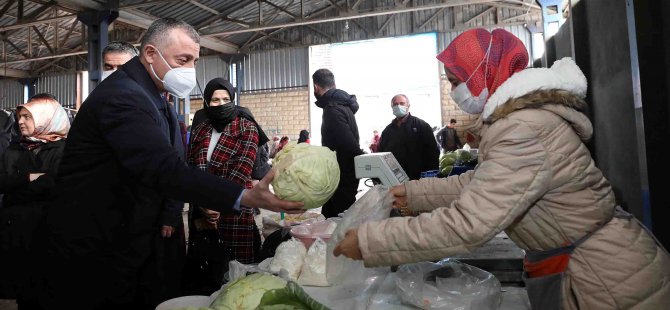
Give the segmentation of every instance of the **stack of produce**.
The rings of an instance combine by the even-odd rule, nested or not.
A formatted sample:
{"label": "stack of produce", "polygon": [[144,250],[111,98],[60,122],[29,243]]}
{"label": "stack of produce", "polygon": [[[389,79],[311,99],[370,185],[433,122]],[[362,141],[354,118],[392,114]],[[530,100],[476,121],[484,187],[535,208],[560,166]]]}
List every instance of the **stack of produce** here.
{"label": "stack of produce", "polygon": [[455,151],[446,153],[441,156],[439,164],[440,175],[444,177],[448,176],[452,170],[454,166],[463,166],[474,167],[477,163],[477,158],[469,151],[461,149]]}

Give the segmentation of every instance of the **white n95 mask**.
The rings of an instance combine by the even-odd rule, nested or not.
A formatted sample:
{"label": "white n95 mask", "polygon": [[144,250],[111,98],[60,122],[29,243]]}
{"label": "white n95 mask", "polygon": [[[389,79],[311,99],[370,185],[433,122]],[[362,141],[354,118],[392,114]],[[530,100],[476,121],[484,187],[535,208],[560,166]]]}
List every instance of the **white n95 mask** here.
{"label": "white n95 mask", "polygon": [[150,64],[151,71],[157,79],[162,82],[166,90],[174,95],[182,98],[188,96],[191,91],[197,84],[195,68],[183,68],[185,67],[172,68],[163,57],[161,52],[157,49],[156,50],[161,58],[170,69],[164,76],[163,80],[160,79],[155,72],[152,65]]}

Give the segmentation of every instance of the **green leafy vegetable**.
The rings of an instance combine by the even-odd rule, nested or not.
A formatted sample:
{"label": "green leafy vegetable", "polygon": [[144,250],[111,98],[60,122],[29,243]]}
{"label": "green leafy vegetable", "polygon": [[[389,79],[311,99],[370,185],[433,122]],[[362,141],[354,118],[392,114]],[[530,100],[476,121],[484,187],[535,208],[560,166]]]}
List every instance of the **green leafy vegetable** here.
{"label": "green leafy vegetable", "polygon": [[277,172],[272,184],[275,193],[279,198],[294,201],[304,201],[304,209],[310,209],[322,206],[332,195],[336,189],[340,178],[340,172],[335,153],[326,147],[309,145],[305,143],[298,144],[290,143],[277,154],[273,162]]}

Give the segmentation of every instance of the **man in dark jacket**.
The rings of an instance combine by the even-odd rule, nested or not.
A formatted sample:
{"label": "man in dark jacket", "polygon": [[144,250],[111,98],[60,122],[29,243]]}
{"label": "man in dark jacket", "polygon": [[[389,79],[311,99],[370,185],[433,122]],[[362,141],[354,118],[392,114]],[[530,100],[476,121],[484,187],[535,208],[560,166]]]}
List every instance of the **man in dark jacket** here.
{"label": "man in dark jacket", "polygon": [[326,202],[322,208],[322,214],[326,217],[335,217],[340,213],[349,208],[355,201],[359,180],[355,177],[354,162],[354,157],[363,154],[359,144],[359,134],[355,116],[359,106],[354,95],[350,95],[344,91],[336,88],[334,76],[332,72],[327,69],[319,69],[313,75],[314,93],[317,100],[315,104],[323,110],[321,133],[322,137],[322,145],[336,152],[340,173],[340,180],[337,189],[330,200]]}
{"label": "man in dark jacket", "polygon": [[404,94],[398,94],[392,98],[392,102],[391,107],[396,118],[382,131],[378,152],[391,152],[395,157],[410,179],[415,180],[420,178],[420,173],[424,171],[437,170],[439,163],[439,150],[431,128],[429,124],[417,117],[410,115],[409,110],[410,106],[409,99]]}
{"label": "man in dark jacket", "polygon": [[168,198],[199,204],[220,212],[235,212],[242,205],[296,213],[302,204],[280,200],[269,191],[268,186],[274,175],[272,171],[256,187],[244,190],[240,185],[205,172],[189,168],[180,157],[184,150],[175,112],[169,108],[161,93],[167,92],[186,97],[195,85],[195,66],[199,53],[199,34],[188,24],[172,19],[159,19],[148,28],[142,40],[140,56],[133,58],[101,83],[89,96],[82,106],[71,128],[58,174],[52,202],[47,211],[36,256],[40,259],[35,264],[36,294],[42,307],[50,309],[152,309],[156,306],[148,298],[161,283],[151,276],[151,267],[156,258],[154,249],[161,205]]}
{"label": "man in dark jacket", "polygon": [[462,147],[462,143],[461,143],[455,128],[456,123],[457,123],[456,119],[452,118],[449,124],[443,128],[436,134],[436,138],[442,149],[444,153],[454,151]]}

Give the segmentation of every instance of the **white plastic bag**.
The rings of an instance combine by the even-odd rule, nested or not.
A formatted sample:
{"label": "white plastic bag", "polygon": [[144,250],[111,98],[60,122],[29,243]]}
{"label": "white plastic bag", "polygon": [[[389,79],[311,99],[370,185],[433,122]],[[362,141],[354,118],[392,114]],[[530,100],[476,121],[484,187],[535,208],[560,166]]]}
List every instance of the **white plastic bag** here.
{"label": "white plastic bag", "polygon": [[298,278],[306,255],[307,250],[302,242],[293,238],[282,243],[278,246],[273,259],[270,265],[270,272],[279,274],[282,269],[286,270],[289,279],[295,282]]}
{"label": "white plastic bag", "polygon": [[424,309],[447,309],[470,310],[493,310],[498,309],[502,296],[500,282],[490,273],[480,269],[452,259],[445,259],[436,263],[425,262],[400,266],[396,274],[396,290],[403,302]]}
{"label": "white plastic bag", "polygon": [[327,248],[326,244],[322,239],[317,237],[310,247],[305,258],[298,280],[298,283],[302,285],[313,286],[329,286],[326,276],[326,252]]}

